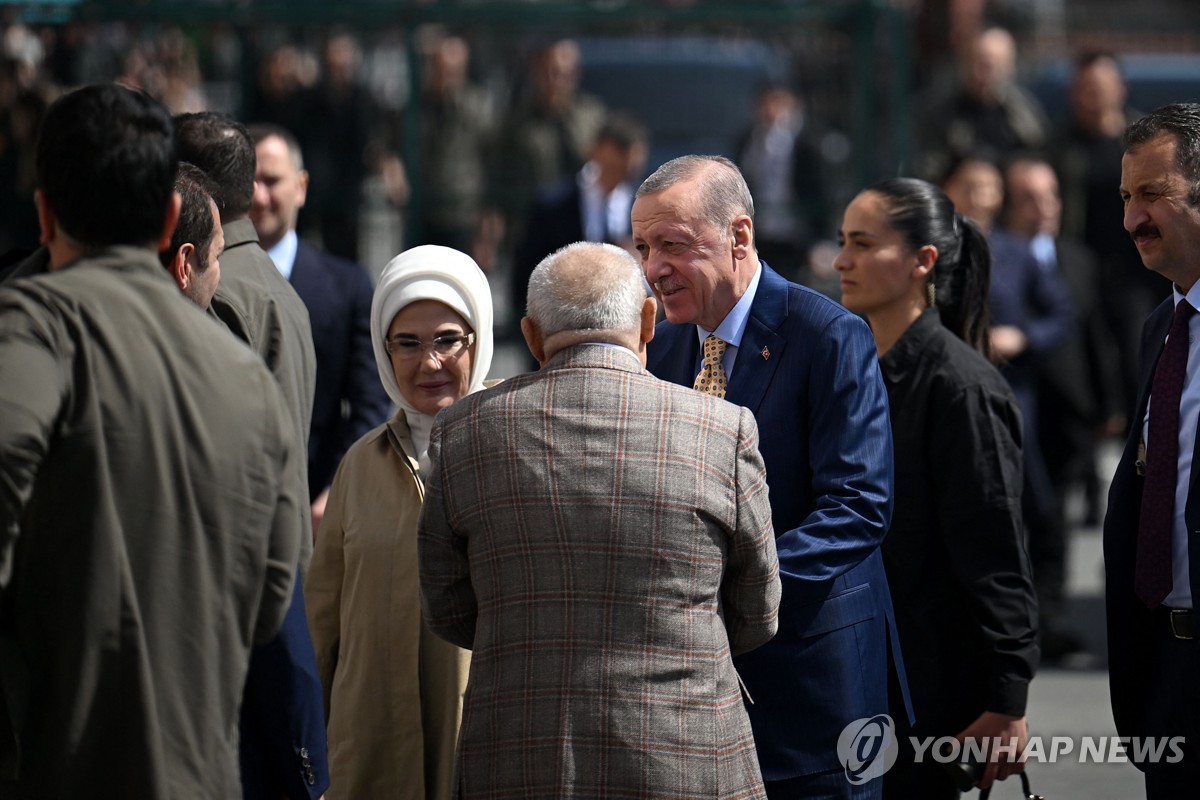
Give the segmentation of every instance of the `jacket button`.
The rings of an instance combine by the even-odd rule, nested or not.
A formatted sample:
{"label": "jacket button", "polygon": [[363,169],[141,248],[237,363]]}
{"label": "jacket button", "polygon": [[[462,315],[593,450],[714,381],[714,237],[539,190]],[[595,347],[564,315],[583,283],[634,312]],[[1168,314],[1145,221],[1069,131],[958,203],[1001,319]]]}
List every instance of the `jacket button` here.
{"label": "jacket button", "polygon": [[307,758],[309,754],[306,748],[302,747],[299,752],[299,755],[303,758]]}

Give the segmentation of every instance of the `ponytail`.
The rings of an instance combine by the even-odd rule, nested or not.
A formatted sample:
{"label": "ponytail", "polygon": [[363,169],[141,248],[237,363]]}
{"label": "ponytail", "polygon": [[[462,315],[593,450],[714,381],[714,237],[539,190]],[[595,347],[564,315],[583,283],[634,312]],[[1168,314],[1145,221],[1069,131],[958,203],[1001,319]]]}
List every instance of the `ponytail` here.
{"label": "ponytail", "polygon": [[990,249],[984,234],[974,222],[954,212],[954,229],[960,233],[960,244],[956,258],[939,257],[934,270],[934,279],[938,284],[937,307],[945,326],[986,357],[990,357],[988,299],[990,279]]}
{"label": "ponytail", "polygon": [[939,255],[927,283],[929,304],[938,309],[944,326],[986,357],[990,355],[988,331],[989,319],[987,306],[990,275],[990,250],[984,234],[975,223],[959,214],[943,191],[927,181],[911,178],[893,178],[873,184],[865,190],[880,193],[888,202],[888,224],[902,235],[909,246],[915,250],[927,245],[935,246]]}

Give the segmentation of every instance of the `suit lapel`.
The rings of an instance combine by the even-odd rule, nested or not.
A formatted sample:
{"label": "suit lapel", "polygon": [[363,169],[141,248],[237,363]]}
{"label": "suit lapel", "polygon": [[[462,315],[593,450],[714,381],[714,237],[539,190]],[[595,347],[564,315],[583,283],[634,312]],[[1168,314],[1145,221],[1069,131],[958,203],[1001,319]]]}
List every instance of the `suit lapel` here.
{"label": "suit lapel", "polygon": [[310,299],[321,291],[319,285],[316,281],[320,274],[315,262],[315,254],[304,241],[298,241],[296,257],[290,276],[289,281],[304,301],[306,306],[310,305]]}
{"label": "suit lapel", "polygon": [[788,341],[777,332],[787,316],[788,282],[763,263],[761,267],[763,272],[736,358],[733,375],[729,383],[725,399],[757,413],[763,397],[783,356]]}
{"label": "suit lapel", "polygon": [[699,358],[699,346],[695,325],[680,325],[664,322],[656,328],[656,334],[651,346],[647,364],[648,369],[660,379],[688,387],[693,385],[696,374],[696,363]]}

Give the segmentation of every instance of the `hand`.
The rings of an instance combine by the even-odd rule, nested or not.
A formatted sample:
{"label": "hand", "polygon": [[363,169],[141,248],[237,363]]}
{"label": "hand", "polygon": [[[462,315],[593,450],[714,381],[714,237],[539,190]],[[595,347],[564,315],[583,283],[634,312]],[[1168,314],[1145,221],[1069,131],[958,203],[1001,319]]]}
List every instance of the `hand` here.
{"label": "hand", "polygon": [[329,488],[326,488],[313,502],[311,506],[312,528],[312,533],[315,540],[319,528],[324,514],[329,494]]}
{"label": "hand", "polygon": [[[1023,772],[1025,768],[1024,755],[1028,740],[1026,718],[986,711],[955,737],[961,741],[972,739],[987,740],[989,756],[982,778],[977,786],[982,789],[989,788],[995,780],[1003,780],[1011,775]],[[997,744],[1004,746],[1004,752],[994,752]],[[1015,747],[1008,746],[1015,742]]]}
{"label": "hand", "polygon": [[1023,352],[1027,346],[1027,341],[1024,333],[1017,326],[1003,325],[989,328],[989,337],[993,358],[1010,360]]}

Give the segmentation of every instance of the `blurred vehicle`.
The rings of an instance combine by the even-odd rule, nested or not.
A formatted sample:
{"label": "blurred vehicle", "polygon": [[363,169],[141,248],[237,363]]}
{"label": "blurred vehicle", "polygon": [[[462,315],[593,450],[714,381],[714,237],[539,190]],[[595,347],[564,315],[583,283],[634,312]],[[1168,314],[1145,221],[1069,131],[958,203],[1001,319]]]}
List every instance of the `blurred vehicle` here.
{"label": "blurred vehicle", "polygon": [[[1162,105],[1179,102],[1200,102],[1200,54],[1116,54],[1128,87],[1128,107],[1143,113],[1148,112]],[[1070,80],[1074,70],[1073,60],[1068,58],[1051,60],[1034,72],[1034,76],[1027,85],[1043,105],[1052,124],[1057,125],[1063,123],[1069,108],[1068,96]]]}
{"label": "blurred vehicle", "polygon": [[768,81],[788,81],[793,77],[788,55],[762,41],[721,39],[713,37],[684,37],[680,38],[586,38],[578,40],[582,54],[582,89],[601,98],[609,108],[628,111],[642,121],[652,133],[646,172],[652,171],[669,159],[689,153],[716,154],[734,158],[737,138],[753,117],[756,91]]}

